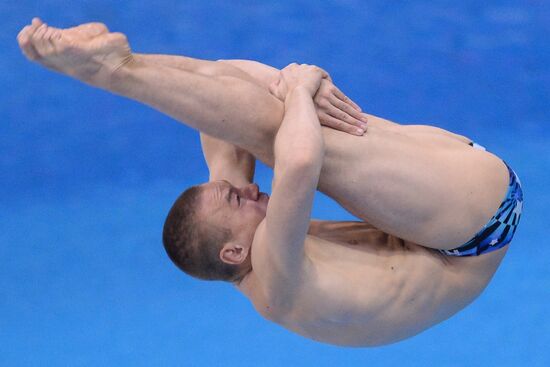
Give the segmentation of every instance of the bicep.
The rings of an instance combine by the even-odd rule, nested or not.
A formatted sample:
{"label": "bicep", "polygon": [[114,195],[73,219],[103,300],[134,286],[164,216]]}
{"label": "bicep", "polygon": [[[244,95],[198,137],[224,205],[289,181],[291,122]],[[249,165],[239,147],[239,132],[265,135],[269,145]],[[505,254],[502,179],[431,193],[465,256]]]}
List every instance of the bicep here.
{"label": "bicep", "polygon": [[[311,211],[317,181],[315,176],[308,173],[307,167],[301,170],[296,169],[294,172],[282,174],[275,171],[273,183],[273,192],[267,209],[266,218],[266,230],[270,232],[273,238],[288,250],[283,254],[290,254],[301,255],[303,252],[303,244],[309,227]],[[295,179],[289,179],[289,176],[295,176]]]}
{"label": "bicep", "polygon": [[292,299],[301,283],[300,279],[307,273],[308,260],[305,254],[304,244],[307,236],[312,203],[315,190],[315,174],[310,175],[310,182],[304,181],[304,177],[309,173],[297,170],[293,173],[275,174],[272,195],[269,202],[265,219],[256,232],[254,254],[252,258],[254,271],[270,291],[270,294],[274,294],[283,299]]}

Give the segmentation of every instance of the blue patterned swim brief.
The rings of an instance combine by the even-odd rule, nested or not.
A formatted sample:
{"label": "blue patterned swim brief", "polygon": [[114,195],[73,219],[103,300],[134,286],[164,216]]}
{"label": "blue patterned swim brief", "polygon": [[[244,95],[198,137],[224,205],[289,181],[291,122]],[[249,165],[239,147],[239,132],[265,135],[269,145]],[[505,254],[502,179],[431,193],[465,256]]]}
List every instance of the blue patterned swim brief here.
{"label": "blue patterned swim brief", "polygon": [[508,169],[510,178],[508,190],[504,199],[496,213],[483,228],[469,241],[463,245],[451,250],[438,250],[443,254],[451,256],[476,256],[493,251],[497,250],[507,245],[513,238],[521,216],[523,203],[523,194],[520,181],[515,172],[505,163]]}

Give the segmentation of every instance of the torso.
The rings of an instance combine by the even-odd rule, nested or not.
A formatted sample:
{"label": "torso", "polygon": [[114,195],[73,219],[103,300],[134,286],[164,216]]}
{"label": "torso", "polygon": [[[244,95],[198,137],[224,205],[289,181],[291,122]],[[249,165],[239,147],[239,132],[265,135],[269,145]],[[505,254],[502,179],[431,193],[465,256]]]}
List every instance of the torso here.
{"label": "torso", "polygon": [[[391,343],[416,334],[456,313],[474,300],[487,285],[508,248],[475,257],[447,257],[428,247],[447,249],[457,247],[473,236],[495,213],[506,191],[508,176],[504,164],[495,155],[470,148],[466,140],[439,129],[426,126],[401,126],[371,116],[368,133],[361,138],[324,128],[326,152],[318,188],[365,222],[313,222],[305,244],[308,267],[298,285],[300,291],[288,301],[285,310],[278,309],[267,300],[276,298],[253,270],[238,287],[250,299],[260,314],[295,332],[313,339],[338,345],[365,346]],[[254,265],[254,248],[251,259]]]}
{"label": "torso", "polygon": [[488,283],[505,253],[507,248],[478,257],[466,258],[451,258],[429,249],[390,236],[366,223],[354,222],[312,222],[309,235],[305,243],[306,255],[311,265],[302,281],[299,294],[292,299],[291,307],[283,311],[276,309],[266,301],[265,287],[252,271],[238,287],[250,299],[260,314],[303,336],[332,344],[354,346],[367,346],[391,343],[416,334],[456,313],[476,298]]}

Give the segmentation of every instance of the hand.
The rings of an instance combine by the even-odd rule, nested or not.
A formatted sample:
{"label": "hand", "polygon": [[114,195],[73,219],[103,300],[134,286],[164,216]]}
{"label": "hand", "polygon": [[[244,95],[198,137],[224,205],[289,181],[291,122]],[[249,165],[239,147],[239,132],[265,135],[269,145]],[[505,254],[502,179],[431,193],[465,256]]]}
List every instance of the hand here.
{"label": "hand", "polygon": [[314,98],[316,109],[321,125],[354,135],[363,135],[367,127],[367,118],[365,114],[361,112],[361,108],[337,88],[332,82],[330,78],[324,78],[321,82],[320,86]]}
{"label": "hand", "polygon": [[[354,135],[362,136],[366,130],[367,118],[358,105],[345,95],[333,84],[329,74],[325,71],[317,67],[312,67],[318,69],[313,72],[319,72],[323,75],[314,98],[315,105],[321,125]],[[304,65],[290,64],[281,71],[277,80],[270,85],[269,89],[272,94],[283,102],[291,89],[296,87],[297,80],[296,74],[300,72],[299,68],[312,66]],[[317,81],[318,79],[313,78],[309,81]],[[317,86],[313,85],[312,89]]]}
{"label": "hand", "polygon": [[300,85],[308,91],[312,98],[316,93],[320,85],[323,78],[328,78],[329,76],[324,70],[316,66],[304,64],[300,64],[292,63],[281,70],[278,79],[270,85],[269,90],[273,95],[282,101],[284,101],[291,91]]}

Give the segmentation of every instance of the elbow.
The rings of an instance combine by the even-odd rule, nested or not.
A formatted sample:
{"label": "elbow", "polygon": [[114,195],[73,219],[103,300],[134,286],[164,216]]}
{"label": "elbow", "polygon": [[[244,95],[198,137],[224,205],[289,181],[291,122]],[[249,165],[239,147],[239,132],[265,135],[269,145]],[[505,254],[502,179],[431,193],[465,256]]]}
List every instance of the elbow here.
{"label": "elbow", "polygon": [[319,128],[318,132],[314,131],[306,135],[302,134],[293,135],[289,140],[288,135],[281,136],[280,131],[277,135],[274,143],[275,163],[282,167],[292,167],[297,170],[308,170],[312,168],[320,167],[323,163],[325,151],[325,144]]}
{"label": "elbow", "polygon": [[320,172],[322,166],[324,155],[324,149],[301,149],[296,151],[292,154],[288,154],[278,157],[276,155],[276,165],[282,168],[286,172],[293,172],[299,175],[305,176],[309,174],[314,174]]}
{"label": "elbow", "polygon": [[309,169],[314,168],[321,167],[323,161],[324,155],[324,150],[320,147],[316,147],[319,149],[313,149],[305,150],[298,152],[294,157],[293,161],[293,165],[295,165],[297,169]]}

